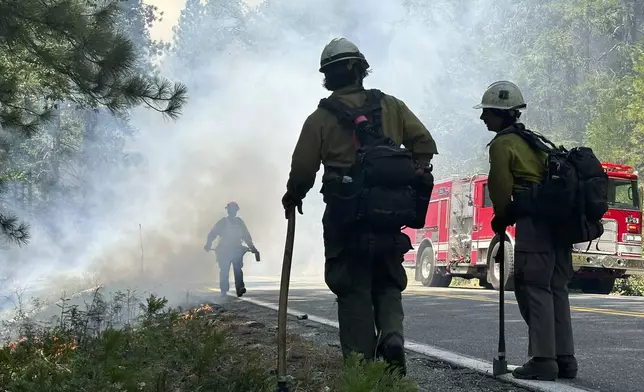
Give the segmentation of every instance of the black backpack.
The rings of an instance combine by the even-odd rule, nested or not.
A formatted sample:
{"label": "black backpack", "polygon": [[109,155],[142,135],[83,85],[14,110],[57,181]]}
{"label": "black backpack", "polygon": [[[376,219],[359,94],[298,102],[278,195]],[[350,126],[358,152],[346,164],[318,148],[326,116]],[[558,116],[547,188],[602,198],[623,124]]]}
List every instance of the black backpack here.
{"label": "black backpack", "polygon": [[352,132],[356,151],[356,159],[354,165],[342,173],[341,178],[336,181],[324,183],[322,191],[330,218],[337,223],[367,227],[371,229],[393,229],[398,230],[402,227],[423,228],[433,185],[433,178],[431,168],[420,168],[413,158],[410,150],[401,147],[383,133],[381,119],[381,101],[383,94],[380,90],[365,90],[366,100],[362,107],[352,108],[344,104],[335,96],[323,99],[319,102],[319,107],[329,111],[335,115],[342,127]]}
{"label": "black backpack", "polygon": [[542,217],[553,224],[559,239],[571,244],[591,241],[600,237],[603,233],[602,218],[608,210],[608,177],[599,160],[589,147],[576,147],[568,150],[562,146],[558,147],[544,136],[526,129],[522,124],[518,123],[498,134],[517,133],[534,149],[547,153],[546,169],[542,183],[537,187],[536,198],[536,212]]}

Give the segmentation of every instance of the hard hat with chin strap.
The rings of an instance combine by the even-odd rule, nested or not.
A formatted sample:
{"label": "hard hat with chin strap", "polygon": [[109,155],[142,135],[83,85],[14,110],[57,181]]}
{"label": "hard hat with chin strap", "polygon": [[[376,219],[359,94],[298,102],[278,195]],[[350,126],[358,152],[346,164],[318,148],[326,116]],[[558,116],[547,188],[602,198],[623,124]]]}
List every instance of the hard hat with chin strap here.
{"label": "hard hat with chin strap", "polygon": [[238,204],[234,201],[232,201],[228,203],[225,208],[227,209],[227,210],[232,208],[233,209],[238,210],[240,209]]}
{"label": "hard hat with chin strap", "polygon": [[345,38],[333,38],[324,48],[321,55],[319,72],[324,72],[324,68],[329,65],[343,60],[354,59],[361,60],[369,69],[369,64],[363,55],[355,44]]}
{"label": "hard hat with chin strap", "polygon": [[483,109],[518,110],[525,109],[527,106],[520,90],[514,83],[507,81],[498,81],[488,86],[488,87],[482,97],[481,103],[475,106],[474,109]]}

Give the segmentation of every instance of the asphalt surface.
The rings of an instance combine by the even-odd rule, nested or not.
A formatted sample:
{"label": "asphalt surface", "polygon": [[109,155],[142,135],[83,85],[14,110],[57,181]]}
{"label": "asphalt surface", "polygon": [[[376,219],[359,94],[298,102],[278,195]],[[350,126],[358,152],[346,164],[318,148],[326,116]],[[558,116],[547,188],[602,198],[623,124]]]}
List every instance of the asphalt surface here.
{"label": "asphalt surface", "polygon": [[[564,381],[560,382],[598,391],[644,392],[644,305],[644,298],[578,294],[571,294],[572,315],[577,357],[580,367],[578,378],[573,382]],[[404,295],[405,321],[405,333],[407,339],[464,355],[491,362],[496,354],[498,334],[498,292],[483,289],[427,288],[411,283]],[[335,297],[323,284],[315,282],[293,282],[289,296],[289,307],[313,315],[337,321]],[[518,366],[527,360],[527,328],[520,315],[512,292],[506,294],[506,338],[508,362]],[[261,282],[248,280],[246,284],[248,290],[247,297],[277,304],[279,283],[267,281]]]}

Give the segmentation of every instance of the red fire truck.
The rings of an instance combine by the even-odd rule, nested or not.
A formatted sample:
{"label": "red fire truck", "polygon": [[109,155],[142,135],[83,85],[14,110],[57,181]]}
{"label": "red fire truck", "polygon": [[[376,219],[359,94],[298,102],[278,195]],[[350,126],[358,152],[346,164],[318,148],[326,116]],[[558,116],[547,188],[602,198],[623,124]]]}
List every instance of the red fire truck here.
{"label": "red fire truck", "polygon": [[[447,179],[436,183],[433,190],[424,228],[416,230],[407,228],[403,230],[411,239],[414,248],[405,255],[404,267],[415,269],[415,279],[427,286],[448,287],[453,277],[478,278],[480,286],[499,290],[499,265],[493,262],[501,240],[493,231],[490,224],[493,214],[492,205],[488,195],[486,175],[476,175],[471,177]],[[630,166],[608,163],[602,164],[609,177],[609,209],[603,218],[604,234],[592,243],[574,244],[573,249],[573,261],[575,272],[571,285],[587,293],[608,294],[612,288],[616,279],[644,273],[644,260],[642,256],[642,225],[641,198],[638,189],[637,175]],[[514,227],[509,227],[505,237],[506,288],[511,291],[513,285],[513,261]]]}

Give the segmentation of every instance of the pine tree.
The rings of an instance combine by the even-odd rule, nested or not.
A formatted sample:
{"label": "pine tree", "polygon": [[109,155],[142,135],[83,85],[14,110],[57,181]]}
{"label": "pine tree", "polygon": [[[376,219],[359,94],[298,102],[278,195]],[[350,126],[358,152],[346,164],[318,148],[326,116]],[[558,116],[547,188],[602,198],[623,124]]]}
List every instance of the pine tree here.
{"label": "pine tree", "polygon": [[173,28],[174,38],[172,65],[176,70],[192,70],[202,63],[202,56],[204,52],[205,39],[201,31],[204,25],[204,5],[202,5],[200,0],[187,0],[185,7],[181,12],[177,25]]}
{"label": "pine tree", "polygon": [[153,72],[155,67],[151,62],[165,50],[170,45],[152,40],[150,33],[150,29],[155,22],[162,20],[164,12],[159,10],[157,6],[145,4],[143,0],[120,0],[120,6],[123,17],[119,19],[118,27],[124,29],[127,33],[128,38],[132,40],[135,46],[135,50],[139,55],[139,66],[146,71]]}
{"label": "pine tree", "polygon": [[[174,29],[174,43],[171,55],[170,66],[175,72],[183,74],[193,72],[197,75],[202,75],[198,70],[210,67],[213,61],[226,58],[229,45],[237,43],[246,45],[246,20],[244,16],[244,6],[241,0],[211,0],[204,2],[200,0],[187,0],[185,7],[182,11],[177,25]],[[198,77],[190,86],[191,90],[200,91],[212,89],[216,82]]]}
{"label": "pine tree", "polygon": [[[156,76],[142,66],[140,52],[146,43],[132,41],[134,25],[125,23],[134,19],[124,18],[122,12],[140,12],[139,30],[154,17],[154,10],[144,6],[138,1],[129,8],[120,0],[0,0],[0,132],[0,155],[4,157],[11,154],[12,137],[31,137],[49,120],[56,118],[58,105],[63,101],[82,109],[105,108],[114,114],[124,114],[134,106],[145,105],[173,119],[179,116],[186,99],[186,86]],[[16,217],[0,212],[0,230],[9,240],[19,244],[25,244],[29,237],[27,225],[20,223]],[[150,39],[145,31],[138,36],[145,40]],[[0,189],[7,182],[5,178],[0,181]]]}
{"label": "pine tree", "polygon": [[[172,85],[169,81],[156,77],[148,77],[135,72],[136,58],[135,45],[127,36],[126,32],[115,29],[121,12],[119,1],[110,0],[100,5],[88,0],[0,0],[0,50],[3,54],[0,60],[0,125],[4,128],[19,128],[28,133],[33,132],[43,118],[50,114],[52,106],[58,101],[72,101],[82,106],[95,107],[103,106],[114,112],[119,113],[139,104],[147,105],[174,119],[178,116],[186,98],[186,88],[180,84]],[[25,104],[26,98],[32,98],[33,104]]]}

